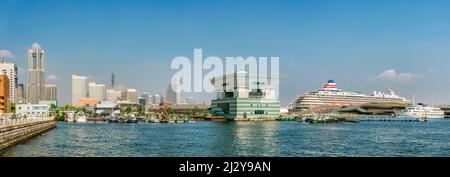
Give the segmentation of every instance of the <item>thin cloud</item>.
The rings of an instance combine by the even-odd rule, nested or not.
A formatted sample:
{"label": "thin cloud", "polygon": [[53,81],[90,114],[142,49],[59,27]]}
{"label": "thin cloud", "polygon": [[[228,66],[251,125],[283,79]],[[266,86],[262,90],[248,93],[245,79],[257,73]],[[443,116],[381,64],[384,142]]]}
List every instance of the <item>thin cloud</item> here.
{"label": "thin cloud", "polygon": [[397,73],[396,70],[392,69],[390,69],[383,72],[376,76],[377,79],[385,81],[395,81],[410,82],[416,80],[419,76],[418,74],[408,73]]}
{"label": "thin cloud", "polygon": [[14,58],[14,54],[7,50],[0,50],[0,59],[9,59]]}
{"label": "thin cloud", "polygon": [[50,81],[54,81],[58,80],[58,77],[55,75],[51,74],[47,76],[46,79],[46,80]]}

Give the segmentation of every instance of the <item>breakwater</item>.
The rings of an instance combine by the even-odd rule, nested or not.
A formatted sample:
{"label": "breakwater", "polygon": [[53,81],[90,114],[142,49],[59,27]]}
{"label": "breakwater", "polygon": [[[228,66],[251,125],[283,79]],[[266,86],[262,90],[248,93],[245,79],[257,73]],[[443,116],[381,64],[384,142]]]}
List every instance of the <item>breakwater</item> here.
{"label": "breakwater", "polygon": [[56,127],[56,123],[52,117],[42,117],[38,118],[14,119],[8,119],[0,120],[0,154],[7,150],[9,148],[21,142],[28,140],[28,139],[41,134],[55,127]]}

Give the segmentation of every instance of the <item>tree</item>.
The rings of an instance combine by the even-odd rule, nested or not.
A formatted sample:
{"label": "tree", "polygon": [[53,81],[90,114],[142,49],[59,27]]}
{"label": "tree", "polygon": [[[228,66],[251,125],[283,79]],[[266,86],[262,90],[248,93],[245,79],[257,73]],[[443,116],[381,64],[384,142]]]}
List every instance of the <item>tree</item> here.
{"label": "tree", "polygon": [[170,106],[167,110],[167,113],[172,114],[175,112],[173,108],[171,107]]}
{"label": "tree", "polygon": [[145,113],[145,111],[142,105],[139,106],[137,111],[139,115],[144,115]]}
{"label": "tree", "polygon": [[11,112],[14,113],[16,112],[16,103],[11,103]]}
{"label": "tree", "polygon": [[56,104],[52,103],[51,102],[50,106],[52,110],[58,109],[57,108]]}
{"label": "tree", "polygon": [[127,107],[126,110],[127,115],[128,114],[132,112],[132,108],[131,107]]}

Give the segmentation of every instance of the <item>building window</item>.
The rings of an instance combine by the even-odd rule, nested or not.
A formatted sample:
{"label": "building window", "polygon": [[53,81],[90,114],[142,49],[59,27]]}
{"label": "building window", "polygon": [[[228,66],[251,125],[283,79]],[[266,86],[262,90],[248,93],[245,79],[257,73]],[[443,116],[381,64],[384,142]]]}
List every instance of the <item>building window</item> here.
{"label": "building window", "polygon": [[255,110],[255,114],[264,114],[264,110]]}

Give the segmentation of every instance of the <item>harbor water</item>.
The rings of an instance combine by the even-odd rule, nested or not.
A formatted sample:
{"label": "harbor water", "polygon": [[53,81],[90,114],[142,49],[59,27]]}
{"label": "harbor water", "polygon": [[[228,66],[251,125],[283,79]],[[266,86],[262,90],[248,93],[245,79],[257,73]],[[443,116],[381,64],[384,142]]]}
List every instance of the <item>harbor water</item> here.
{"label": "harbor water", "polygon": [[415,157],[450,156],[450,119],[425,122],[370,122],[335,124],[307,124],[295,122],[280,122],[276,121],[254,122],[200,122],[185,124],[154,124],[146,123],[130,124],[88,123],[58,123],[57,128],[14,147],[1,156],[19,156],[34,157],[49,156],[64,157],[69,156],[82,157],[99,156],[154,157],[193,156],[197,157],[248,156],[315,157],[329,157],[354,156],[373,157],[400,156]]}

